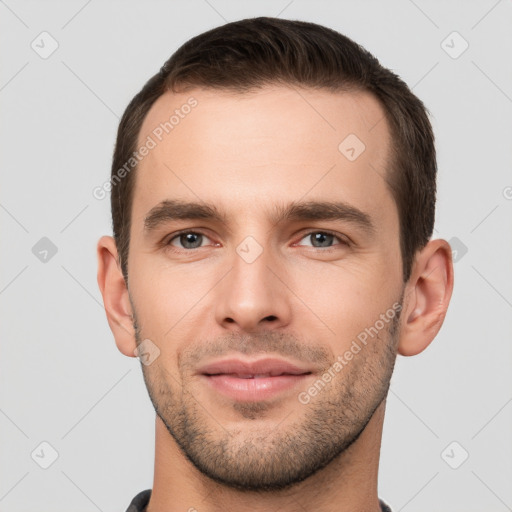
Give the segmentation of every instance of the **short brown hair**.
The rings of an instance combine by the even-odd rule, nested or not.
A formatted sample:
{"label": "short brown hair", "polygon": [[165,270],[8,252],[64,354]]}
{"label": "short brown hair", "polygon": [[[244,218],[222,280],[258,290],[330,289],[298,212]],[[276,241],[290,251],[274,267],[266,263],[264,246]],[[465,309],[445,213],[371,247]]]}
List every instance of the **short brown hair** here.
{"label": "short brown hair", "polygon": [[372,54],[346,36],[318,24],[267,17],[260,17],[232,22],[200,34],[183,44],[130,102],[120,122],[113,158],[111,180],[111,204],[114,236],[119,254],[119,262],[126,282],[128,282],[128,257],[131,215],[136,168],[120,181],[117,173],[137,149],[139,132],[145,117],[156,100],[167,91],[180,92],[197,87],[232,91],[243,93],[271,84],[294,85],[337,92],[348,91],[366,91],[375,96],[383,107],[393,143],[389,149],[390,158],[386,181],[396,203],[400,221],[400,242],[404,283],[409,279],[416,251],[424,247],[430,238],[434,227],[437,166],[433,131],[424,105],[397,75],[382,66]]}

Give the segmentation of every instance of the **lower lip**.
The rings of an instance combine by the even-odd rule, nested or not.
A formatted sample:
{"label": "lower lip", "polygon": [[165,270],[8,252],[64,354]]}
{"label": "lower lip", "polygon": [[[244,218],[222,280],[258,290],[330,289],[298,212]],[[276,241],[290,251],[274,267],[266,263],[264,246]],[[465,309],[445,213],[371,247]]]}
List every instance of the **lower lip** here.
{"label": "lower lip", "polygon": [[218,375],[204,375],[210,385],[217,391],[225,395],[238,401],[259,401],[269,399],[280,393],[293,388],[304,381],[310,374],[293,375],[285,375],[269,377],[241,378],[226,374],[220,374]]}

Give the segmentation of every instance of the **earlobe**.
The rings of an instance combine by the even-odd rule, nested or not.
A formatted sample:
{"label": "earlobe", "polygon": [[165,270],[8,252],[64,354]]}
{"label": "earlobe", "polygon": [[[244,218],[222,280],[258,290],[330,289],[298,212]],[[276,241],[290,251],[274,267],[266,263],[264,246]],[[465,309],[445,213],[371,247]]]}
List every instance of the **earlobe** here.
{"label": "earlobe", "polygon": [[121,270],[118,264],[118,254],[115,240],[109,236],[102,236],[98,242],[97,247],[98,268],[97,277],[98,284],[102,295],[108,322],[115,339],[118,349],[125,355],[131,357],[135,357],[136,344],[133,323],[133,314],[127,287]]}
{"label": "earlobe", "polygon": [[415,355],[423,351],[430,344],[441,328],[447,311],[453,288],[453,266],[451,248],[445,240],[439,239],[429,242],[418,254],[415,260],[404,298],[404,313],[398,348],[398,354],[406,356]]}

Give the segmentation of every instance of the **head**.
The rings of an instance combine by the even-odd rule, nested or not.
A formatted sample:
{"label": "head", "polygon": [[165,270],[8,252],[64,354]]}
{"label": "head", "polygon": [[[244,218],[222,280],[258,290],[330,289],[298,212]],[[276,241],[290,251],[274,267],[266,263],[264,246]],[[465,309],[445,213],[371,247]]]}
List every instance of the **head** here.
{"label": "head", "polygon": [[[129,357],[143,350],[152,355],[142,365],[145,381],[159,420],[194,466],[209,477],[230,486],[251,490],[279,489],[301,481],[327,465],[355,443],[385,401],[397,353],[410,356],[425,349],[438,332],[445,315],[453,283],[451,253],[445,240],[430,240],[434,224],[436,163],[433,132],[424,106],[401,79],[355,42],[332,30],[311,23],[259,17],[231,23],[195,37],[180,47],[132,100],[120,122],[112,166],[111,197],[114,236],[100,239],[98,280],[118,348]],[[303,372],[286,390],[267,396],[234,398],[221,392],[205,369],[222,359],[236,357],[247,362],[269,356],[289,361]]]}

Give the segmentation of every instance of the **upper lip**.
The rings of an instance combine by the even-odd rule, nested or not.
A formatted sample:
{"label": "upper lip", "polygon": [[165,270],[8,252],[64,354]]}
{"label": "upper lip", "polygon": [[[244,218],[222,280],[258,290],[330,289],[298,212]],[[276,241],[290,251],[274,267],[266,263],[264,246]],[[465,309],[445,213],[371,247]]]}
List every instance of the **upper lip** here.
{"label": "upper lip", "polygon": [[261,375],[265,376],[294,375],[311,374],[311,370],[306,369],[282,359],[274,358],[267,358],[249,361],[245,361],[240,359],[231,358],[222,360],[215,361],[204,366],[199,369],[198,373],[206,375],[231,374],[239,376],[250,376]]}

